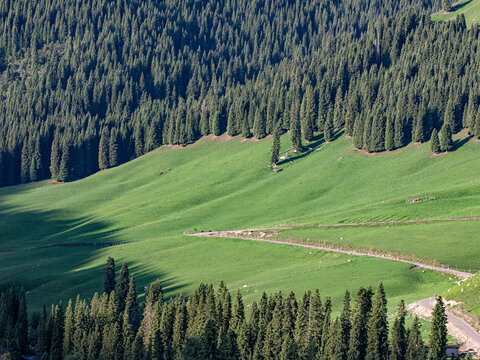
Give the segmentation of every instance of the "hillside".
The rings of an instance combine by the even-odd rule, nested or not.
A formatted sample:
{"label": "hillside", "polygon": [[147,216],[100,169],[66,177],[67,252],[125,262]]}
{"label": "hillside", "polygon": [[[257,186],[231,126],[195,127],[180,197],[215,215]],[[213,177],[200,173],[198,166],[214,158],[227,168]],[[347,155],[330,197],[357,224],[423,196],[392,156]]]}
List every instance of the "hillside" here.
{"label": "hillside", "polygon": [[446,14],[441,11],[436,13],[432,15],[432,20],[438,22],[444,22],[454,20],[458,15],[463,14],[465,17],[466,22],[468,26],[480,23],[480,0],[463,0],[455,3],[453,5],[452,11]]}
{"label": "hillside", "polygon": [[[432,157],[427,145],[409,147],[393,152],[369,156],[352,149],[350,140],[342,136],[332,143],[325,144],[320,136],[312,145],[318,150],[281,165],[284,171],[275,174],[266,166],[272,140],[251,141],[223,136],[203,138],[193,145],[181,148],[162,147],[122,166],[104,171],[77,182],[53,185],[46,181],[0,189],[1,216],[0,231],[0,283],[15,282],[25,284],[32,307],[81,294],[89,297],[93,291],[102,291],[101,272],[107,256],[113,256],[118,263],[128,262],[140,288],[159,276],[166,287],[167,296],[188,292],[201,282],[217,283],[224,279],[231,290],[241,289],[248,300],[258,297],[262,291],[272,292],[280,290],[301,292],[306,288],[317,288],[332,296],[338,307],[344,290],[384,282],[393,307],[399,298],[411,301],[448,289],[454,280],[445,275],[423,270],[410,270],[410,265],[303,249],[222,239],[197,239],[182,235],[184,231],[219,230],[286,225],[435,218],[480,215],[478,167],[478,142],[457,140],[455,153]],[[427,227],[419,226],[418,230],[425,246],[437,252],[437,242],[451,238],[458,228],[446,227],[433,239]],[[464,255],[467,264],[479,248],[471,246],[465,255],[467,246],[444,242],[442,251]],[[406,204],[405,199],[432,194],[437,200],[416,204]],[[408,240],[408,234],[398,231],[395,242],[401,243]],[[106,248],[87,244],[126,243]],[[282,139],[284,151],[290,147],[286,134]],[[417,247],[410,252],[424,255]]]}
{"label": "hillside", "polygon": [[478,324],[480,320],[480,273],[476,273],[473,277],[459,284],[454,286],[446,291],[443,295],[447,300],[453,300],[457,302],[460,302],[459,307],[465,312],[476,318],[477,328],[478,331]]}

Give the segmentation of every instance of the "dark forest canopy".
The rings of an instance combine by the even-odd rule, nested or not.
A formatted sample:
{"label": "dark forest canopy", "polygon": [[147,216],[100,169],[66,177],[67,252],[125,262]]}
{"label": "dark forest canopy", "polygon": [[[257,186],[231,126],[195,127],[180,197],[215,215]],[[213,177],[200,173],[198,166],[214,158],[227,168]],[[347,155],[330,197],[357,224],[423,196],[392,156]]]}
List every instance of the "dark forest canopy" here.
{"label": "dark forest canopy", "polygon": [[[61,302],[48,311],[45,307],[39,312],[33,312],[29,323],[24,290],[10,287],[0,291],[0,356],[8,352],[8,359],[21,360],[21,354],[34,355],[36,359],[65,360],[134,360],[187,360],[191,359],[234,360],[379,360],[388,358],[398,360],[425,360],[426,353],[417,317],[409,330],[405,325],[406,309],[402,300],[399,304],[391,330],[388,325],[386,295],[381,282],[375,292],[370,288],[359,288],[352,301],[348,290],[344,297],[343,308],[339,317],[333,318],[331,300],[328,296],[322,299],[318,291],[306,291],[301,299],[297,299],[294,293],[285,294],[279,293],[268,296],[264,293],[258,302],[245,306],[240,291],[232,296],[223,281],[216,290],[210,284],[201,284],[187,299],[180,296],[165,301],[160,280],[155,281],[147,288],[144,305],[138,302],[135,278],[129,274],[128,266],[123,264],[117,283],[114,277],[114,265],[110,258],[105,269],[105,289],[114,289],[109,293],[95,294],[88,302],[80,297],[64,306]],[[444,360],[447,341],[445,309],[440,296],[433,314],[432,333],[429,344],[431,360]]]}
{"label": "dark forest canopy", "polygon": [[19,0],[0,2],[0,57],[0,186],[52,177],[59,180],[73,180],[122,163],[164,144],[186,144],[204,135],[224,133],[262,138],[277,128],[283,131],[300,122],[303,140],[310,141],[315,131],[343,127],[347,135],[353,136],[353,146],[370,151],[390,150],[404,146],[412,141],[429,141],[433,130],[437,128],[441,151],[451,148],[449,135],[467,126],[475,136],[480,137],[479,90],[480,59],[478,26],[467,29],[463,17],[446,24],[431,24],[429,14],[440,6],[439,1],[395,0],[220,1],[216,0],[150,1],[94,0]]}

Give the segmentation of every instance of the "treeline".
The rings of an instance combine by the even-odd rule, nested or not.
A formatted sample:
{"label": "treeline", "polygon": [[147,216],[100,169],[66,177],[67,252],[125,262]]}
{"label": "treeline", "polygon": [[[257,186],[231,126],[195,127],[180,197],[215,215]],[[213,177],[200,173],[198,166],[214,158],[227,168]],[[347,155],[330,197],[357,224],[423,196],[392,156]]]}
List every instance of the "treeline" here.
{"label": "treeline", "polygon": [[[264,293],[259,302],[253,302],[247,312],[239,291],[233,298],[224,283],[215,291],[211,285],[202,284],[186,299],[180,296],[164,302],[162,286],[158,280],[147,287],[144,305],[138,303],[135,278],[129,275],[128,266],[124,263],[116,285],[114,260],[109,258],[105,270],[105,292],[101,296],[96,293],[89,303],[78,296],[75,302],[69,301],[64,312],[62,303],[52,306],[48,314],[44,306],[40,313],[33,313],[28,332],[24,291],[12,287],[1,292],[0,301],[0,336],[11,360],[20,359],[20,354],[35,354],[35,358],[56,360],[67,359],[91,360],[98,359],[126,360],[135,359],[243,359],[281,360],[294,359],[337,359],[351,360],[400,359],[415,360],[426,359],[419,321],[415,317],[411,328],[405,328],[406,311],[403,301],[399,304],[389,337],[386,296],[381,283],[374,293],[371,288],[360,288],[356,294],[352,310],[349,291],[345,293],[343,308],[339,317],[332,317],[332,305],[329,297],[322,299],[318,291],[306,291],[299,301],[293,292],[285,296],[281,292],[268,296]],[[440,296],[434,309],[428,360],[446,360],[446,320],[444,306]]]}
{"label": "treeline", "polygon": [[448,24],[432,25],[427,14],[440,7],[437,0],[352,0],[338,1],[316,0],[230,0],[135,1],[117,0],[20,0],[3,2],[0,6],[0,96],[0,186],[52,177],[64,181],[79,178],[122,163],[164,144],[186,144],[204,135],[224,133],[262,138],[276,127],[301,129],[304,140],[310,141],[315,131],[344,126],[346,134],[353,135],[355,146],[371,151],[401,147],[411,141],[427,141],[433,128],[440,128],[447,117],[455,131],[464,126],[474,127],[478,105],[478,28],[466,29],[463,18]]}

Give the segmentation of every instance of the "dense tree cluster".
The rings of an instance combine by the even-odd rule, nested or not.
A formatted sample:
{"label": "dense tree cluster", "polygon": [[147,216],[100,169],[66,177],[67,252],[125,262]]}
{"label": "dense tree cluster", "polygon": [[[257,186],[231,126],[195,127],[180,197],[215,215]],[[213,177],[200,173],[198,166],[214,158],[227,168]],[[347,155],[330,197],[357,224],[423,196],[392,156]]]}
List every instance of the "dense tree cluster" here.
{"label": "dense tree cluster", "polygon": [[432,24],[427,14],[440,7],[440,0],[385,0],[304,1],[242,0],[231,1],[207,0],[157,1],[93,0],[21,0],[2,2],[0,13],[0,94],[0,186],[52,177],[59,180],[72,180],[120,164],[164,144],[186,144],[208,133],[263,137],[277,128],[291,131],[295,147],[301,151],[302,139],[310,142],[315,131],[324,132],[328,142],[333,128],[344,127],[356,147],[371,151],[402,147],[410,141],[428,141],[434,128],[445,138],[463,127],[469,127],[474,135],[480,136],[479,95],[478,26],[467,29],[463,17],[446,24]]}
{"label": "dense tree cluster", "polygon": [[[34,354],[37,359],[61,360],[66,359],[91,360],[98,359],[119,360],[142,359],[154,360],[158,359],[279,360],[313,359],[338,360],[379,360],[388,358],[398,360],[425,360],[425,349],[417,318],[410,329],[405,328],[406,311],[403,300],[399,305],[389,337],[385,291],[381,283],[374,293],[371,288],[360,288],[356,294],[352,309],[350,294],[346,292],[340,317],[333,318],[330,297],[322,299],[318,291],[306,291],[299,301],[293,292],[286,295],[279,293],[268,296],[264,293],[259,302],[254,302],[246,308],[239,291],[233,298],[223,282],[216,291],[211,285],[202,284],[186,299],[180,296],[164,301],[162,286],[158,280],[146,288],[144,305],[138,302],[135,278],[129,274],[128,266],[124,263],[117,284],[110,293],[97,294],[88,302],[77,297],[76,301],[70,300],[64,310],[62,303],[51,307],[49,314],[45,308],[33,314],[29,328],[24,291],[13,287],[0,292],[0,344],[13,360],[20,359],[20,354]],[[446,339],[446,318],[442,299],[438,298],[433,317],[429,359],[445,359]],[[111,266],[113,259],[109,259],[105,271],[105,288],[112,289]]]}

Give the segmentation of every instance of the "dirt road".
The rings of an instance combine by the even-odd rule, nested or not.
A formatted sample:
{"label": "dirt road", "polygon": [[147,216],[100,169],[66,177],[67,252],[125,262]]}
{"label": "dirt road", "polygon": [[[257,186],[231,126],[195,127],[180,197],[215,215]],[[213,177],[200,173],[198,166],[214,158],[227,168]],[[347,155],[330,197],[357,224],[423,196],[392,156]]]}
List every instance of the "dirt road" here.
{"label": "dirt road", "polygon": [[[462,344],[462,349],[466,350],[473,349],[478,354],[480,350],[480,336],[470,324],[461,318],[446,310],[447,319],[448,321],[447,326],[448,332]],[[430,317],[435,305],[435,298],[430,298],[424,299],[408,306],[408,310],[423,318],[428,318]]]}
{"label": "dirt road", "polygon": [[392,256],[363,252],[352,250],[347,250],[339,248],[328,247],[324,246],[310,245],[298,243],[273,240],[265,238],[245,237],[232,235],[228,235],[229,232],[204,232],[191,234],[185,233],[186,236],[209,237],[228,238],[252,241],[263,242],[286,245],[306,248],[339,253],[357,256],[366,256],[411,264],[419,267],[431,270],[439,271],[445,273],[454,275],[459,277],[465,279],[473,275],[473,274],[452,269],[442,266],[437,266],[424,264],[406,259],[398,258]]}
{"label": "dirt road", "polygon": [[[452,269],[445,267],[428,265],[405,259],[397,258],[390,256],[342,249],[340,248],[334,248],[273,240],[266,238],[260,238],[240,236],[234,234],[242,231],[238,231],[204,232],[191,234],[183,233],[189,236],[227,238],[270,243],[293,246],[311,249],[333,252],[357,256],[366,256],[411,264],[419,267],[454,275],[459,277],[465,279],[473,275],[473,274]],[[477,355],[480,351],[480,334],[476,332],[474,328],[464,320],[453,314],[447,311],[448,322],[447,326],[449,333],[461,343],[464,350],[473,350]],[[435,298],[422,299],[416,303],[410,305],[409,310],[421,317],[428,318],[432,313],[435,303]],[[273,230],[271,228],[261,230]],[[253,231],[254,229],[250,229],[247,231]],[[261,229],[255,229],[257,231]]]}

